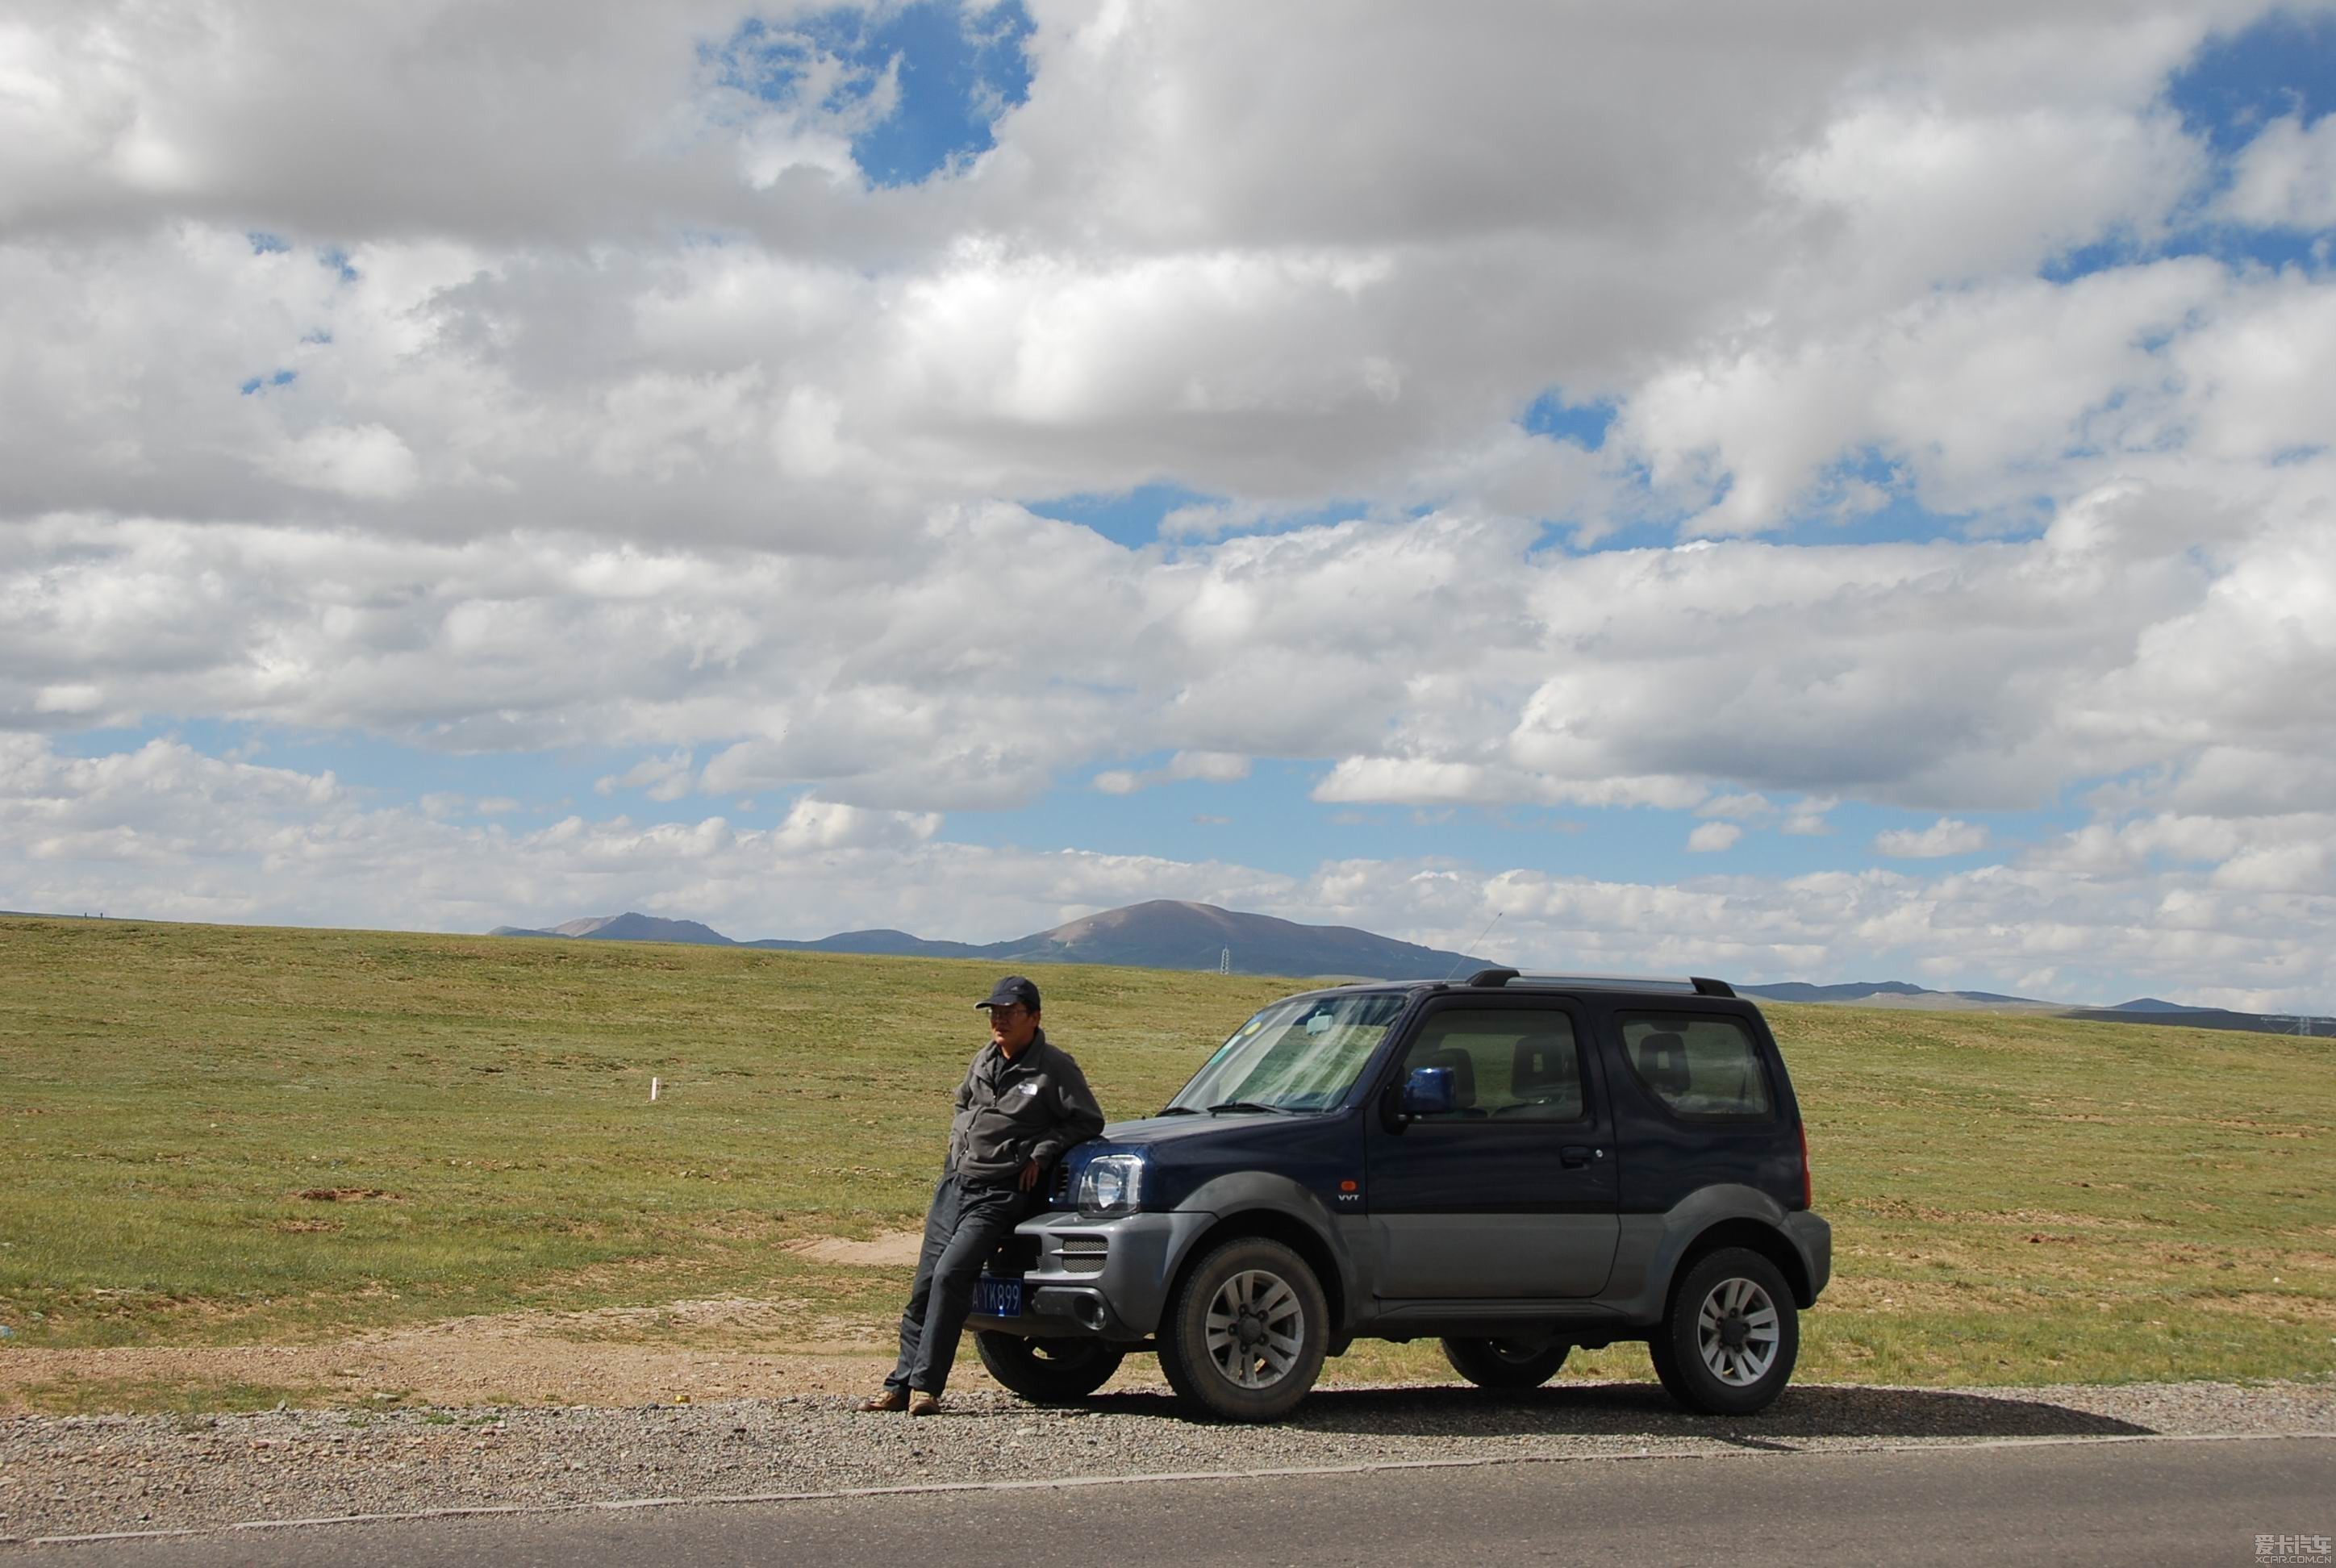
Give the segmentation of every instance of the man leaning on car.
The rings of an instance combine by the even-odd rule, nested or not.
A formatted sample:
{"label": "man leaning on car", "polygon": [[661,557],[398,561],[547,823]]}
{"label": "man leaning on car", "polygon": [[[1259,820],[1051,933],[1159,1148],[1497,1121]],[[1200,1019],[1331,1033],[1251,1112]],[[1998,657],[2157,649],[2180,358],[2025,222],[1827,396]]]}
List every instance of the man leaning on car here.
{"label": "man leaning on car", "polygon": [[1099,1133],[1105,1121],[1076,1061],[1047,1040],[1040,1023],[1040,995],[1033,982],[1017,976],[1002,979],[978,1008],[988,1010],[991,1038],[974,1059],[953,1097],[955,1106],[946,1165],[929,1210],[920,1261],[900,1329],[900,1357],[881,1392],[862,1402],[862,1410],[937,1413],[983,1264],[1000,1242],[1043,1203],[1046,1172],[1068,1149]]}

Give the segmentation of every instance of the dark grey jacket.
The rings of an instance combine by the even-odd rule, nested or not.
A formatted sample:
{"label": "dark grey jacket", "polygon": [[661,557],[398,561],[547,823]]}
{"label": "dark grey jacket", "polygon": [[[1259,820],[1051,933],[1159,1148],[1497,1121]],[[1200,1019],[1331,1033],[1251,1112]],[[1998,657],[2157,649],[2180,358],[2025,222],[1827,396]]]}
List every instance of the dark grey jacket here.
{"label": "dark grey jacket", "polygon": [[1105,1120],[1076,1061],[1066,1052],[1050,1045],[1042,1028],[1017,1059],[1009,1062],[993,1043],[982,1047],[953,1096],[956,1110],[949,1145],[948,1168],[973,1181],[1010,1184],[1031,1159],[1050,1166],[1069,1148],[1100,1133]]}

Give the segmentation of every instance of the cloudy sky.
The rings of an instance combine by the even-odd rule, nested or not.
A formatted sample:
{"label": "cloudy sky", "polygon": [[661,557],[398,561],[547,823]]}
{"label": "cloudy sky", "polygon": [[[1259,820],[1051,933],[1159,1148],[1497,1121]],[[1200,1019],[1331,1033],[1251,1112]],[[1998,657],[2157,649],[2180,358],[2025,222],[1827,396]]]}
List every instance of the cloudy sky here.
{"label": "cloudy sky", "polygon": [[0,21],[0,907],[193,920],[470,930],[641,909],[760,938],[881,925],[978,941],[1163,895],[1368,928],[1526,964],[1828,980],[1893,978],[2059,998],[2336,1010],[2336,8],[2242,3],[1297,4],[741,5],[733,0],[15,0]]}

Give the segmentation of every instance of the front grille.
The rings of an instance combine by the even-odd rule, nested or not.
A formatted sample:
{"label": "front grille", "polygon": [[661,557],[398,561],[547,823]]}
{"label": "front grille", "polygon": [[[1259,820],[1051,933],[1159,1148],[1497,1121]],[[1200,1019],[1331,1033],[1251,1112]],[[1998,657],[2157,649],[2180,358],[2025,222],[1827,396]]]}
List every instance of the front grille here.
{"label": "front grille", "polygon": [[1060,1265],[1066,1272],[1097,1273],[1104,1269],[1108,1252],[1108,1238],[1098,1235],[1067,1235],[1061,1238],[1059,1245]]}
{"label": "front grille", "polygon": [[1058,1164],[1056,1168],[1050,1193],[1051,1201],[1056,1203],[1067,1202],[1071,1193],[1071,1173],[1067,1164]]}

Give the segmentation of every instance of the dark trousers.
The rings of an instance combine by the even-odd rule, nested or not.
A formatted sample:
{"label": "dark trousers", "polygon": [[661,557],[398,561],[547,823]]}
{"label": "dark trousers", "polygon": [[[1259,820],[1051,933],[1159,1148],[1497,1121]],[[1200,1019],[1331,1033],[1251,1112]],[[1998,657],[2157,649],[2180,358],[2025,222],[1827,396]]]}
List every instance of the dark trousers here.
{"label": "dark trousers", "polygon": [[990,1254],[1037,1205],[1035,1196],[1012,1186],[966,1183],[954,1174],[944,1174],[937,1187],[928,1213],[920,1261],[909,1300],[900,1323],[900,1358],[885,1386],[942,1393],[958,1351],[959,1337],[970,1310],[975,1282]]}

